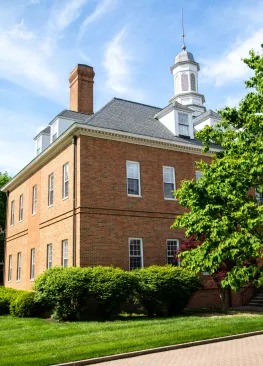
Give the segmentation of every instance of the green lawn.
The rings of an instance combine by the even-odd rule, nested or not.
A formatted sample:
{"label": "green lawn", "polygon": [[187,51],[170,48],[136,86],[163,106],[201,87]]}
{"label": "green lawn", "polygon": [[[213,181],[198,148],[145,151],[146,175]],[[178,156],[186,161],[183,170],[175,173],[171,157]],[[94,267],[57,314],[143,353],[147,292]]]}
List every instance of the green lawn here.
{"label": "green lawn", "polygon": [[121,320],[109,322],[87,322],[59,323],[41,319],[23,319],[6,316],[0,317],[0,366],[9,365],[28,365],[41,366],[126,352],[210,338],[258,330],[263,330],[263,315],[242,314],[233,316],[183,316],[165,319],[149,319],[143,318],[136,320]]}

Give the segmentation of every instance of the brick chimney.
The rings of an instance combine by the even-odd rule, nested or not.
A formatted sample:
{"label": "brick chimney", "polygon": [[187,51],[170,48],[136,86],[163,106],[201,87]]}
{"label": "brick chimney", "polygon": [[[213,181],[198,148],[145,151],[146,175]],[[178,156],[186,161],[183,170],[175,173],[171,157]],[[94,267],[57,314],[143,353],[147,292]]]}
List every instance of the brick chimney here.
{"label": "brick chimney", "polygon": [[69,80],[70,84],[70,110],[82,113],[89,114],[93,114],[93,90],[94,78],[95,74],[92,66],[84,65],[79,63],[73,70],[70,74]]}

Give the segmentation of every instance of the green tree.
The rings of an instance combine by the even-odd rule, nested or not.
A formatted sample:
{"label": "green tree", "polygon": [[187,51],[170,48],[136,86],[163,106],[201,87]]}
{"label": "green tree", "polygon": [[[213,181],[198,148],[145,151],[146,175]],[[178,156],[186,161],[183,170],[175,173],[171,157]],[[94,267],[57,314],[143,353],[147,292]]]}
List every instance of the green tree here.
{"label": "green tree", "polygon": [[259,286],[263,285],[263,243],[263,205],[258,204],[253,187],[257,187],[260,195],[263,191],[263,55],[257,54],[252,50],[249,57],[243,60],[252,71],[253,75],[246,83],[246,88],[252,88],[249,92],[240,102],[238,107],[234,108],[227,107],[219,112],[223,118],[216,128],[208,127],[197,133],[197,137],[202,140],[204,147],[204,152],[208,152],[212,142],[223,148],[214,154],[212,162],[208,164],[203,161],[197,163],[197,168],[203,172],[203,177],[197,181],[184,181],[179,189],[175,193],[180,204],[188,209],[182,216],[177,217],[172,227],[186,229],[186,237],[194,235],[202,244],[180,254],[182,264],[196,273],[206,271],[212,274],[217,272],[224,266],[230,263],[225,278],[220,282],[223,289],[228,286],[237,291],[243,286],[249,283]]}
{"label": "green tree", "polygon": [[[3,231],[5,229],[6,215],[6,195],[5,193],[0,191],[0,227]],[[0,172],[0,189],[12,178],[8,176],[7,172],[3,173]]]}

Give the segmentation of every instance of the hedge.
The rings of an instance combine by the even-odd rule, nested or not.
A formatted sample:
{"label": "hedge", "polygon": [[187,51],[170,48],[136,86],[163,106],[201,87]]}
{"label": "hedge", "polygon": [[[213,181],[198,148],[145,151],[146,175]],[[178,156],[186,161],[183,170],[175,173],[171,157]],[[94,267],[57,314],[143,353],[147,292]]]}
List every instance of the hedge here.
{"label": "hedge", "polygon": [[137,297],[139,301],[143,306],[147,312],[149,316],[153,316],[154,314],[171,316],[182,312],[185,307],[194,293],[200,286],[199,278],[188,270],[170,265],[162,266],[155,265],[147,268],[134,271],[134,275],[137,276],[139,285],[137,292]]}
{"label": "hedge", "polygon": [[20,294],[25,293],[25,291],[17,290],[10,288],[6,288],[2,286],[0,286],[0,315],[5,315],[10,313],[10,305],[13,300]]}

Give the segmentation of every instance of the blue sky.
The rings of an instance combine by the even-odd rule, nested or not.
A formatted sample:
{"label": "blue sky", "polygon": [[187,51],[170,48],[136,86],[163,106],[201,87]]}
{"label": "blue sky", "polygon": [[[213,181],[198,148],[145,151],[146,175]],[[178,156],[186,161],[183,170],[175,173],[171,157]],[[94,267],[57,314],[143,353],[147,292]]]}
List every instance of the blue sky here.
{"label": "blue sky", "polygon": [[8,171],[12,176],[34,157],[34,136],[62,110],[69,107],[69,96],[68,79],[70,71],[79,63],[86,63],[93,66],[95,71],[95,111],[115,96],[162,107],[166,105],[173,94],[173,83],[170,67],[174,62],[174,58],[181,49],[181,8],[184,7],[185,19],[186,47],[200,64],[199,91],[205,95],[207,108],[219,109],[227,105],[234,105],[245,93],[244,80],[249,77],[249,71],[239,58],[246,56],[251,48],[258,50],[263,40],[263,2],[259,0],[192,0],[187,2],[180,0],[0,0],[0,171]]}

